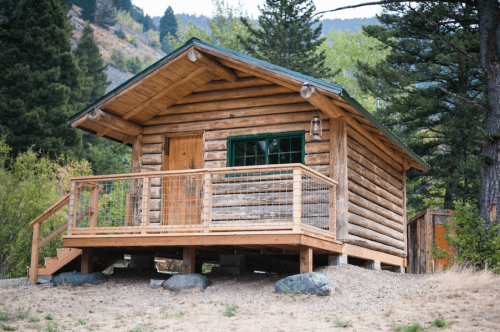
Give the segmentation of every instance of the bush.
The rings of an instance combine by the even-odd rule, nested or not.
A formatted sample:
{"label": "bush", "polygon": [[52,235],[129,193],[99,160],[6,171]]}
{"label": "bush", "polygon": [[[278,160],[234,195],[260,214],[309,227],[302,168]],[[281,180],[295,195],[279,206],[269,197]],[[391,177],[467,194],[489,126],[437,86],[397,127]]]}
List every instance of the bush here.
{"label": "bush", "polygon": [[453,218],[444,226],[448,228],[445,237],[449,245],[456,249],[457,254],[454,260],[459,263],[469,262],[483,268],[488,267],[500,272],[500,224],[494,222],[490,224],[486,223],[480,216],[480,212],[476,204],[472,202],[463,202],[455,201],[454,206]]}
{"label": "bush", "polygon": [[144,68],[144,64],[143,63],[138,56],[134,56],[136,57],[129,57],[127,60],[127,70],[135,74],[139,73]]}
{"label": "bush", "polygon": [[130,36],[130,39],[128,40],[130,44],[137,48],[138,46],[138,40],[137,36]]}
{"label": "bush", "polygon": [[118,38],[125,40],[127,39],[126,36],[125,32],[120,28],[120,29],[115,30],[114,33]]}
{"label": "bush", "polygon": [[142,32],[143,30],[143,25],[136,22],[131,16],[129,12],[125,11],[118,11],[117,16],[117,18],[118,22],[124,26],[127,26],[133,29],[138,30]]}
{"label": "bush", "polygon": [[128,57],[121,51],[114,49],[113,50],[111,58],[117,68],[123,71],[127,71],[136,74],[143,70],[145,67],[145,62],[149,63],[152,61],[150,57],[146,59],[144,63],[138,56],[132,57]]}
{"label": "bush", "polygon": [[114,63],[117,68],[123,71],[128,71],[127,66],[127,61],[125,54],[121,51],[114,49],[113,48],[111,59]]}

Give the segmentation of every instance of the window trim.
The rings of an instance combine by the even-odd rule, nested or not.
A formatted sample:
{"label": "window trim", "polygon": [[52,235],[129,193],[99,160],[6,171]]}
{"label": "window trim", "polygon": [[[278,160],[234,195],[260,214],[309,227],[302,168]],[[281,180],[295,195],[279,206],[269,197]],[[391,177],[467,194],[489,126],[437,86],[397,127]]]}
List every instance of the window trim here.
{"label": "window trim", "polygon": [[[291,132],[275,133],[265,134],[261,134],[238,136],[232,136],[227,138],[227,149],[226,167],[233,167],[233,142],[245,140],[253,140],[264,139],[277,138],[296,137],[300,137],[302,142],[301,147],[301,164],[305,165],[305,131],[295,131]],[[263,166],[270,164],[260,165]],[[286,165],[285,163],[281,165]],[[267,157],[267,151],[266,154]]]}

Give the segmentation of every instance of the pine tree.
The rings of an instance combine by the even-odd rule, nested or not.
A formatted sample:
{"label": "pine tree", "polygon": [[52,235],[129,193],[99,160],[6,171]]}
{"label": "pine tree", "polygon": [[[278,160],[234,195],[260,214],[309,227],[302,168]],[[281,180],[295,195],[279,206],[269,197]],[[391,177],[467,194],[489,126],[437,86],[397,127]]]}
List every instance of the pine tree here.
{"label": "pine tree", "polygon": [[112,0],[96,0],[96,4],[94,16],[94,23],[103,28],[107,28],[116,24],[117,20],[117,11],[113,4]]}
{"label": "pine tree", "polygon": [[125,11],[130,12],[132,8],[132,4],[131,0],[113,0],[113,3],[117,10],[121,10]]}
{"label": "pine tree", "polygon": [[93,30],[88,23],[84,28],[82,36],[78,43],[74,53],[83,77],[87,78],[91,83],[91,88],[86,97],[81,99],[85,104],[88,104],[99,98],[105,94],[107,87],[111,82],[107,82],[107,76],[106,72],[107,67],[104,63],[99,52],[99,48],[95,43],[93,39]]}
{"label": "pine tree", "polygon": [[94,22],[94,18],[96,6],[96,0],[73,0],[73,4],[83,9],[82,10],[81,16],[83,20],[87,21]]}
{"label": "pine tree", "polygon": [[178,28],[178,25],[172,8],[169,6],[166,10],[163,16],[160,21],[160,41],[162,45],[162,50],[166,53],[170,52],[168,41],[165,37],[169,35],[176,37]]}
{"label": "pine tree", "polygon": [[[456,4],[435,3],[420,5],[414,11],[403,5],[389,5],[378,19],[386,26],[368,26],[363,29],[367,35],[376,38],[392,51],[386,60],[374,66],[360,65],[361,71],[355,74],[364,90],[374,92],[375,96],[388,102],[387,107],[378,111],[377,116],[388,126],[401,133],[412,150],[427,160],[431,167],[427,173],[413,170],[409,172],[408,194],[409,210],[417,211],[423,208],[453,208],[452,202],[457,199],[479,199],[480,181],[480,170],[484,164],[481,156],[481,146],[475,142],[483,137],[484,120],[486,112],[484,108],[466,104],[455,98],[448,92],[476,99],[477,103],[486,105],[485,93],[487,89],[485,78],[476,64],[479,59],[480,47],[476,12]],[[450,13],[455,13],[454,30],[442,29],[438,34],[434,28],[429,29],[428,22],[438,21]],[[452,45],[460,45],[472,58],[465,57]]]}
{"label": "pine tree", "polygon": [[148,15],[147,14],[144,18],[143,23],[143,31],[146,32],[150,30],[157,30],[157,28],[154,23],[153,19]]}
{"label": "pine tree", "polygon": [[72,53],[70,41],[71,29],[67,15],[59,0],[26,0],[20,3],[6,27],[0,26],[0,79],[0,136],[6,135],[8,144],[12,147],[15,155],[33,146],[49,154],[53,157],[79,143],[77,132],[65,123],[65,119],[76,112],[76,105],[72,100],[78,96],[81,82],[80,71]]}
{"label": "pine tree", "polygon": [[242,18],[243,25],[250,31],[251,38],[241,38],[246,50],[250,55],[283,67],[318,78],[326,78],[332,75],[331,71],[324,65],[326,56],[324,52],[317,52],[317,49],[325,39],[321,37],[321,24],[313,29],[319,18],[309,20],[316,8],[312,0],[266,0],[264,6],[258,8],[261,12],[258,21],[261,28],[256,28],[246,19]]}

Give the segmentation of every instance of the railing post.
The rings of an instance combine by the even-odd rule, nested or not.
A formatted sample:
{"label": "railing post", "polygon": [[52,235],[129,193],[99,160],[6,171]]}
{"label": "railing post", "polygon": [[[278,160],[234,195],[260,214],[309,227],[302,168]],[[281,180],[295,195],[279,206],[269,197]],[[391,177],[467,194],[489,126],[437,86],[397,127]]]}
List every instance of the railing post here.
{"label": "railing post", "polygon": [[99,193],[99,187],[97,184],[95,185],[91,183],[91,187],[90,206],[89,227],[89,230],[96,230],[97,226],[98,203]]}
{"label": "railing post", "polygon": [[293,173],[293,231],[297,232],[300,231],[301,219],[301,208],[302,206],[301,201],[301,197],[302,187],[301,189],[302,181],[302,172],[300,168],[294,168]]}
{"label": "railing post", "polygon": [[76,193],[76,183],[73,181],[71,181],[70,188],[70,194],[68,212],[68,226],[67,235],[71,235],[73,228],[77,226],[75,225],[76,218],[76,212],[77,214],[76,205],[77,200]]}
{"label": "railing post", "polygon": [[149,224],[149,210],[150,186],[150,177],[147,176],[143,178],[142,199],[142,206],[141,223],[142,229],[141,233],[146,235],[146,229]]}
{"label": "railing post", "polygon": [[329,230],[334,236],[336,239],[336,186],[334,185],[330,187],[329,192]]}
{"label": "railing post", "polygon": [[29,275],[29,279],[31,283],[36,285],[37,283],[38,268],[39,252],[39,247],[41,228],[41,223],[36,223],[34,224],[33,229],[32,250],[31,259],[31,267]]}
{"label": "railing post", "polygon": [[212,185],[211,172],[205,172],[204,177],[204,181],[203,212],[203,232],[208,234],[212,216],[212,196],[211,189]]}

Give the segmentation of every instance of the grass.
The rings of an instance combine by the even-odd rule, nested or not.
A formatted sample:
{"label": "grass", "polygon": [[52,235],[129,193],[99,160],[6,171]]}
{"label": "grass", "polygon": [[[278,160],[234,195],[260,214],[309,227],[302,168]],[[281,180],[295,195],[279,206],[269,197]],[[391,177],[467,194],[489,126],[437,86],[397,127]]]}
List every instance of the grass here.
{"label": "grass", "polygon": [[426,329],[418,323],[409,324],[405,325],[403,324],[399,324],[393,323],[393,327],[395,331],[410,332],[418,332],[423,331]]}
{"label": "grass", "polygon": [[164,317],[166,319],[175,318],[173,317],[177,318],[181,318],[185,316],[184,315],[188,312],[184,312],[182,311],[173,315],[166,313]]}
{"label": "grass", "polygon": [[38,313],[43,313],[43,311],[39,309],[35,311]]}
{"label": "grass", "polygon": [[223,316],[227,317],[231,317],[235,316],[237,312],[238,306],[234,305],[225,304],[225,310],[221,313],[223,313]]}
{"label": "grass", "polygon": [[335,325],[338,327],[343,328],[352,326],[352,322],[350,321],[341,321],[338,319],[335,320]]}
{"label": "grass", "polygon": [[8,320],[10,316],[10,312],[6,311],[4,312],[0,312],[0,321],[6,321]]}
{"label": "grass", "polygon": [[57,325],[49,323],[47,323],[47,325],[45,327],[43,331],[46,332],[59,332],[58,327],[57,329]]}
{"label": "grass", "polygon": [[135,328],[127,331],[130,332],[146,332],[146,330],[145,330],[141,327],[137,327]]}
{"label": "grass", "polygon": [[39,322],[40,320],[40,318],[36,317],[30,317],[29,321],[33,323]]}
{"label": "grass", "polygon": [[29,310],[27,311],[23,311],[21,307],[19,307],[18,310],[17,317],[20,319],[24,319],[28,317],[29,315]]}
{"label": "grass", "polygon": [[86,325],[86,321],[83,319],[78,319],[78,324],[81,325]]}
{"label": "grass", "polygon": [[45,317],[46,320],[53,320],[54,318],[51,314],[47,314]]}
{"label": "grass", "polygon": [[19,326],[14,326],[16,327],[7,325],[2,325],[3,330],[6,331],[17,331],[19,328]]}
{"label": "grass", "polygon": [[437,318],[430,324],[435,327],[440,328],[446,327],[453,324],[454,323],[448,322],[446,322],[445,319],[441,318]]}

